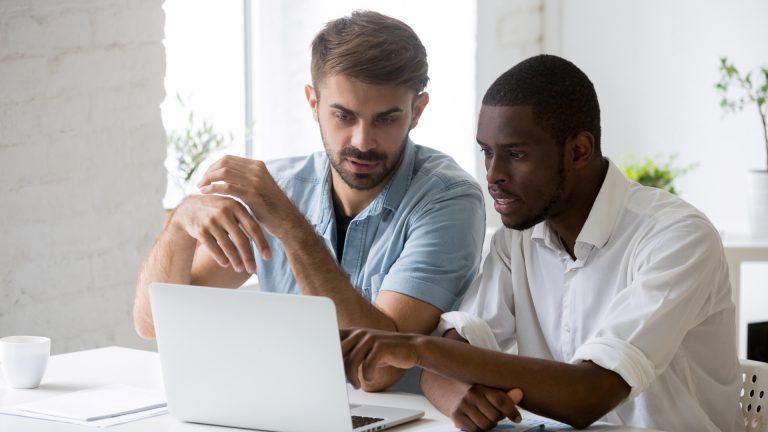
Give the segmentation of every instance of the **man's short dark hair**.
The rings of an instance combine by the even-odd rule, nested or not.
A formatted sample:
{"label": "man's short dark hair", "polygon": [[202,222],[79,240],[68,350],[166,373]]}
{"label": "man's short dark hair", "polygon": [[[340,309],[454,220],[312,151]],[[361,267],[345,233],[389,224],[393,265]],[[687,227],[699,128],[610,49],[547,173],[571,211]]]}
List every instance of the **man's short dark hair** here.
{"label": "man's short dark hair", "polygon": [[538,55],[522,61],[501,75],[488,89],[482,101],[483,105],[494,106],[532,106],[534,121],[558,143],[562,144],[568,139],[584,131],[588,132],[595,138],[595,151],[600,155],[600,109],[594,86],[587,76],[571,62],[553,55]]}
{"label": "man's short dark hair", "polygon": [[344,75],[367,84],[404,86],[413,90],[418,94],[424,90],[429,79],[426,50],[417,35],[408,25],[394,18],[372,11],[355,11],[350,15],[328,22],[325,26],[315,37],[311,46],[311,69],[313,84],[316,89],[327,76]]}

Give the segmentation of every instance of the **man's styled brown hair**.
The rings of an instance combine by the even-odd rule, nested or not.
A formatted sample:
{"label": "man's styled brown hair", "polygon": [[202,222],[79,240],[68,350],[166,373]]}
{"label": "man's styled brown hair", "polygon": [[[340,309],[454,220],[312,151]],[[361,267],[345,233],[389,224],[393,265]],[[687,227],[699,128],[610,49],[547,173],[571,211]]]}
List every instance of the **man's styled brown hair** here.
{"label": "man's styled brown hair", "polygon": [[354,11],[351,15],[328,22],[325,26],[315,37],[312,43],[311,71],[314,88],[318,92],[318,86],[327,76],[344,75],[367,84],[404,86],[413,90],[418,94],[424,90],[429,79],[426,50],[413,30],[401,21],[373,11]]}

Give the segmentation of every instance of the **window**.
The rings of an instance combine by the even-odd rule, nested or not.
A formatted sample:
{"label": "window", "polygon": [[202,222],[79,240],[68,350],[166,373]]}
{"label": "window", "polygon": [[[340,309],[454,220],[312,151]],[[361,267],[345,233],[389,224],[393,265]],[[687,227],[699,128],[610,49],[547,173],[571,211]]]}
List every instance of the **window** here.
{"label": "window", "polygon": [[[166,0],[166,99],[162,106],[163,120],[167,131],[185,127],[186,113],[176,100],[177,93],[199,120],[208,119],[219,131],[234,134],[234,144],[227,149],[227,153],[245,155],[246,124],[250,124],[253,138],[252,157],[264,160],[305,154],[322,150],[318,127],[312,117],[304,96],[303,86],[310,82],[310,43],[317,31],[328,21],[347,14],[356,9],[371,9],[397,18],[412,26],[428,50],[431,80],[426,90],[430,93],[430,102],[418,126],[410,135],[415,142],[435,148],[452,156],[467,172],[474,173],[475,155],[474,135],[475,121],[475,64],[476,2],[454,2],[448,7],[442,2],[415,2],[411,0],[337,0],[322,2],[299,0],[287,2],[250,2],[251,14],[245,17],[243,2],[230,2]],[[250,20],[252,49],[252,96],[253,118],[249,123],[245,118],[245,77],[244,22]]]}

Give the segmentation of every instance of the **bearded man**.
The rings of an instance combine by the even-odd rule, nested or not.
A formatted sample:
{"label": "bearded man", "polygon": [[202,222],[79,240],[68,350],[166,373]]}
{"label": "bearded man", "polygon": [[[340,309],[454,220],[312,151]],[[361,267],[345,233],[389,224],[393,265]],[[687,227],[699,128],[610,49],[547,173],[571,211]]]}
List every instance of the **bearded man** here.
{"label": "bearded man", "polygon": [[[442,313],[454,309],[478,271],[485,228],[484,206],[480,186],[449,157],[432,149],[414,144],[408,137],[429,102],[426,50],[413,30],[401,21],[373,12],[363,11],[329,22],[316,36],[312,44],[312,84],[305,87],[307,102],[320,129],[325,151],[306,156],[265,162],[228,155],[211,166],[199,184],[201,194],[187,197],[174,212],[143,265],[137,285],[134,310],[134,324],[141,337],[154,338],[154,327],[147,289],[151,281],[238,288],[255,272],[262,291],[328,296],[335,302],[340,327],[362,327],[427,335],[435,329]],[[367,390],[385,389],[400,378],[403,370],[384,367],[363,387]]]}

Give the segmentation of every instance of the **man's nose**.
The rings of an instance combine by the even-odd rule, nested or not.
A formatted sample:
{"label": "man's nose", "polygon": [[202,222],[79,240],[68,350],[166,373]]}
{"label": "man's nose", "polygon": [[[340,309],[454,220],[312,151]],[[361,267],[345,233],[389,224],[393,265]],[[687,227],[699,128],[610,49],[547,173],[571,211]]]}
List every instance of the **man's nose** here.
{"label": "man's nose", "polygon": [[354,147],[363,152],[370,150],[374,147],[371,135],[370,126],[361,121],[356,126],[353,132],[352,139],[351,143]]}
{"label": "man's nose", "polygon": [[508,168],[504,160],[494,155],[493,157],[485,160],[486,170],[486,179],[489,184],[505,183],[509,181],[510,176]]}

